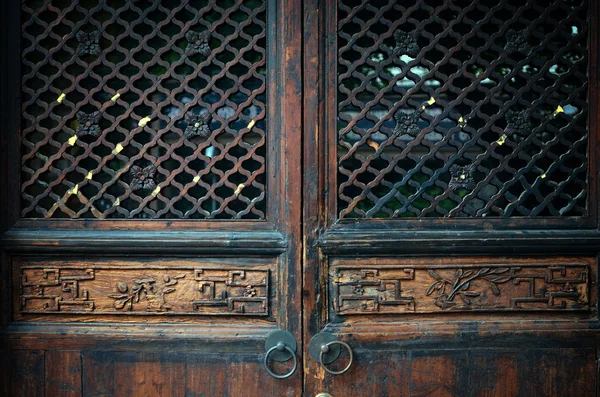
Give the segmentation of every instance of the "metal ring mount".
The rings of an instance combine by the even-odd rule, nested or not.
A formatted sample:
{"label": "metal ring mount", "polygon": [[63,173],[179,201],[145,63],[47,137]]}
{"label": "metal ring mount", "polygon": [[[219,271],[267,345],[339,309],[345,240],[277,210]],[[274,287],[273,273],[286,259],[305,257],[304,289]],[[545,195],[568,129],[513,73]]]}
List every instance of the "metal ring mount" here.
{"label": "metal ring mount", "polygon": [[[353,362],[353,355],[352,350],[348,344],[344,342],[337,340],[333,340],[321,346],[321,350],[319,356],[319,362],[321,366],[324,370],[330,374],[335,375],[339,375],[347,372],[350,368]],[[343,369],[339,371],[333,371],[328,368],[323,362],[323,357],[329,350],[331,345],[339,345],[347,349],[349,354],[349,362],[347,366]]]}
{"label": "metal ring mount", "polygon": [[[283,342],[278,342],[275,346],[271,347],[267,352],[264,358],[263,364],[268,374],[277,379],[284,379],[290,377],[295,371],[297,367],[297,358],[294,351]],[[286,351],[291,354],[294,362],[293,368],[288,373],[281,375],[275,373],[269,369],[268,365],[268,361],[270,354],[276,351],[282,352]]]}

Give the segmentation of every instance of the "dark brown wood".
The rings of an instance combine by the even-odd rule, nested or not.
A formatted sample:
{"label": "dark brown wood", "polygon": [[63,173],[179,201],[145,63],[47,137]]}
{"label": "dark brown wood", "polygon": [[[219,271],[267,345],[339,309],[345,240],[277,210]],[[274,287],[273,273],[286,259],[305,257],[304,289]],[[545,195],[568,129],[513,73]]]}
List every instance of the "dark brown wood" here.
{"label": "dark brown wood", "polygon": [[33,350],[11,350],[13,351],[3,350],[7,357],[4,363],[9,364],[5,367],[8,381],[4,388],[7,390],[7,396],[37,396],[44,395],[45,385],[45,351],[32,349]]}
{"label": "dark brown wood", "polygon": [[163,354],[141,353],[137,354],[132,353],[116,354],[114,366],[115,395],[160,395],[185,396],[185,383],[182,381],[185,375],[185,362],[167,354]]}
{"label": "dark brown wood", "polygon": [[[600,15],[598,0],[562,2],[490,2],[359,0],[256,0],[209,1],[208,6],[186,1],[128,1],[124,10],[102,1],[89,7],[84,0],[70,3],[3,1],[2,68],[0,122],[0,283],[1,333],[2,395],[39,395],[310,396],[326,391],[335,396],[598,396],[598,267],[600,240],[598,225],[598,51]],[[287,380],[272,379],[262,368],[265,336],[277,328],[291,331],[298,343],[299,370]],[[307,352],[308,341],[318,332],[331,332],[351,346],[356,359],[347,374],[328,375]],[[540,108],[541,104],[574,104],[587,114],[578,121],[545,108],[533,116],[536,134],[548,126],[555,137],[523,136],[508,125],[507,110]],[[127,67],[106,58],[106,50],[122,51],[127,36],[136,43],[123,59],[138,64],[123,86],[139,97],[132,99],[110,85]],[[74,56],[50,67],[34,56],[58,45],[70,47]],[[96,44],[94,32],[116,15],[148,21],[149,30],[115,19],[124,32],[102,31]],[[532,77],[524,67],[564,66],[554,85],[540,87],[547,75]],[[509,28],[528,38],[521,49],[507,51]],[[178,76],[188,95],[160,84],[164,76]],[[402,73],[437,101],[430,104],[414,88],[402,88]],[[486,77],[509,89],[503,98],[483,82]],[[550,36],[574,25],[577,32],[557,42]],[[58,90],[53,66],[65,73],[67,86]],[[51,26],[55,17],[71,23],[67,32]],[[567,49],[584,55],[579,63],[562,57]],[[51,5],[56,10],[34,15],[31,7]],[[491,180],[503,194],[483,195]],[[67,113],[59,113],[58,97],[64,90]],[[398,63],[400,72],[389,78],[386,67]],[[348,357],[344,354],[330,367],[341,369]],[[288,363],[271,363],[278,373],[290,368]],[[479,199],[487,209],[480,211],[468,206]],[[189,85],[203,74],[206,87]],[[180,55],[174,62],[161,56],[170,51]],[[537,60],[527,46],[549,56]],[[395,49],[416,52],[410,61]],[[525,24],[542,28],[521,34]],[[64,7],[82,8],[81,18]],[[136,124],[147,115],[153,116],[144,127]],[[490,45],[495,52],[492,58],[481,48]],[[174,19],[177,32],[164,32]],[[584,139],[573,140],[572,125]],[[481,71],[468,69],[472,58]],[[209,146],[221,151],[209,157]],[[483,108],[487,99],[496,109]],[[409,11],[385,14],[393,8]],[[353,80],[367,88],[352,88]],[[534,16],[540,23],[524,24]],[[512,69],[506,77],[498,68]]]}
{"label": "dark brown wood", "polygon": [[104,397],[113,396],[115,392],[115,374],[114,370],[115,366],[113,352],[99,351],[82,352],[82,374],[83,396],[93,396]]}
{"label": "dark brown wood", "polygon": [[[58,387],[80,395],[265,395],[301,395],[302,367],[287,381],[274,380],[263,369],[264,338],[276,328],[291,331],[298,342],[297,357],[302,360],[301,316],[302,218],[301,183],[301,157],[301,13],[300,0],[238,0],[224,3],[213,2],[192,13],[198,2],[132,2],[118,9],[105,1],[80,14],[67,9],[86,7],[81,1],[70,4],[3,2],[3,18],[11,28],[2,40],[12,44],[2,48],[3,76],[11,76],[9,85],[2,84],[3,101],[10,99],[10,106],[2,106],[2,155],[1,202],[13,218],[1,220],[2,275],[2,344],[4,353],[36,351],[42,345],[42,375],[36,379],[45,395],[60,395]],[[66,61],[69,84],[61,103],[70,109],[54,126],[58,99],[54,76],[43,61],[30,63],[32,54],[54,40],[54,17],[69,25],[69,32],[60,32],[58,43],[78,52]],[[124,65],[106,61],[106,54],[131,39],[141,43],[137,51],[125,51],[129,63],[149,50],[152,59],[141,62],[138,73],[127,76],[126,88],[115,101],[102,95],[115,93],[113,71],[123,72]],[[192,102],[181,101],[177,89],[162,86],[157,92],[168,95],[157,102],[152,90],[134,84],[152,79],[154,86],[166,79],[150,66],[165,66],[164,52],[185,54],[166,66],[166,75],[186,75]],[[106,15],[127,17],[129,6],[142,23],[149,22],[153,27],[148,33],[120,18],[113,27],[103,30],[96,47],[93,30],[107,24]],[[179,45],[188,30],[211,31],[210,41],[199,37],[199,54],[191,54]],[[35,313],[11,304],[12,286],[3,282],[14,275],[17,294],[33,295]],[[122,105],[137,124],[146,105],[156,117],[145,126],[126,127],[126,120],[113,112]],[[199,73],[211,74],[206,88],[189,88],[190,80]],[[117,197],[102,176],[107,172],[126,193]],[[198,217],[175,208],[181,200],[193,201]],[[38,98],[49,113],[32,117],[32,97]],[[189,58],[212,69],[208,72],[192,67],[192,73],[175,69],[175,65],[189,69]],[[80,361],[79,376],[60,362],[75,363],[75,348]],[[50,89],[30,89],[35,76],[41,76]],[[81,78],[89,74],[97,76],[98,87],[91,87]],[[208,118],[201,109],[199,119],[187,114],[199,106],[212,113]],[[167,115],[169,101],[177,101],[178,116]],[[82,57],[95,67],[76,72]],[[202,268],[184,267],[199,260],[212,266]],[[31,7],[56,7],[48,13],[34,12]],[[110,195],[111,209],[96,206]],[[21,202],[22,194],[37,201],[33,206]],[[110,158],[124,161],[113,173]],[[37,262],[40,266],[26,270],[19,264]],[[42,190],[31,195],[30,187],[42,182]],[[204,153],[209,146],[222,150],[215,155]],[[54,367],[43,366],[44,350]],[[106,260],[113,261],[113,268],[99,269]],[[115,25],[125,26],[125,32],[113,33]],[[202,207],[208,202],[219,202],[215,209]],[[127,98],[126,91],[136,92],[139,99]],[[196,184],[206,187],[206,194],[194,190]],[[18,84],[25,87],[22,107]],[[192,148],[191,154],[177,154],[184,147]],[[27,38],[23,48],[18,44],[22,33]],[[22,166],[25,170],[23,186],[19,189]],[[164,26],[175,20],[176,32]],[[28,364],[17,361],[17,368],[28,368]],[[214,51],[203,55],[206,44]],[[100,121],[91,107],[100,109]],[[135,209],[124,202],[136,200]],[[211,173],[219,178],[201,179]],[[104,145],[111,153],[99,153]],[[177,179],[189,173],[191,180]],[[87,45],[85,34],[94,36]],[[173,142],[172,132],[182,138]]]}
{"label": "dark brown wood", "polygon": [[61,351],[52,350],[46,351],[45,358],[45,395],[78,396],[82,396],[82,357],[80,351]]}
{"label": "dark brown wood", "polygon": [[[490,179],[516,155],[527,163],[529,154],[520,152],[523,145],[482,135],[491,124],[458,128],[458,104],[435,97],[440,114],[422,113],[416,139],[391,138],[401,126],[398,110],[432,105],[418,102],[414,90],[400,88],[386,68],[392,63],[417,85],[424,80],[410,67],[418,65],[427,72],[439,68],[434,79],[451,92],[470,60],[478,59],[483,48],[512,26],[514,16],[527,12],[525,19],[548,11],[530,3],[432,2],[305,1],[304,50],[304,118],[306,137],[304,143],[305,191],[304,338],[309,341],[317,332],[332,332],[352,346],[357,360],[347,374],[335,376],[325,373],[311,357],[305,359],[305,390],[310,396],[325,390],[334,395],[377,395],[377,383],[389,386],[389,395],[596,395],[593,360],[586,348],[592,347],[599,324],[595,303],[585,315],[520,309],[491,313],[506,306],[496,301],[477,315],[473,300],[483,296],[472,281],[457,305],[442,302],[447,286],[463,279],[457,273],[480,270],[451,267],[468,259],[482,261],[485,272],[497,269],[494,264],[516,262],[533,268],[547,260],[582,259],[596,274],[600,241],[598,226],[598,60],[598,1],[578,3],[582,10],[577,17],[588,30],[582,39],[588,78],[582,76],[588,114],[580,122],[588,136],[585,148],[587,173],[587,209],[574,216],[523,207],[503,213],[501,207],[476,220],[461,197],[454,197],[453,208],[434,206],[464,188],[469,193],[487,185],[479,182]],[[465,183],[472,179],[475,186],[456,186],[449,167],[462,156],[457,153],[468,143],[455,141],[455,149],[443,154],[426,135],[435,129],[444,140],[452,138],[447,128],[461,129],[480,138],[474,146],[490,141],[478,154],[465,152],[465,158],[478,162],[509,147],[516,150],[498,156],[497,168],[477,168],[480,175],[465,170]],[[397,185],[402,176],[417,192],[424,184],[409,175],[421,172],[439,189],[413,217],[377,219],[411,214],[383,210],[392,193],[378,196],[377,187]],[[397,62],[390,53],[398,43],[392,34],[396,31],[418,35],[419,54]],[[487,31],[486,44],[459,47],[452,44],[491,24],[499,27]],[[516,289],[524,286],[506,279],[507,285],[497,285],[498,299],[518,300]],[[481,87],[473,75],[455,92],[458,102]],[[498,116],[505,111],[514,96],[526,108],[528,104],[517,90],[508,101],[495,101]],[[564,366],[554,359],[560,350],[572,367],[579,366],[582,371]],[[444,160],[441,166],[421,165],[429,155]],[[532,361],[547,362],[547,367],[526,373],[521,369],[535,366]],[[589,292],[597,294],[597,275],[589,278]],[[399,207],[417,198],[399,193]],[[438,127],[443,118],[455,120],[457,127]],[[497,14],[488,9],[514,7],[513,13]],[[451,25],[470,24],[470,28],[452,32]],[[513,200],[519,201],[537,187],[523,185],[528,192]],[[547,203],[557,196],[551,191],[541,199]],[[566,390],[569,376],[578,390]],[[396,373],[403,373],[405,384],[396,383]],[[445,66],[442,57],[461,59]],[[386,97],[381,92],[396,90],[398,95]],[[453,278],[450,284],[441,283],[429,270],[443,280]],[[553,18],[556,27],[567,12]],[[423,91],[439,93],[435,84]],[[496,57],[490,57],[480,64],[491,65]],[[526,216],[513,216],[515,210],[528,212]],[[548,10],[567,3],[548,3]],[[430,61],[426,58],[437,51],[440,57]],[[412,258],[424,267],[410,267]],[[534,55],[525,53],[514,64]],[[467,111],[479,106],[475,99]],[[391,8],[404,10],[392,16]],[[399,178],[384,179],[395,172]],[[504,42],[495,49],[501,54]],[[483,99],[494,97],[488,91]],[[453,16],[444,24],[445,15]]]}

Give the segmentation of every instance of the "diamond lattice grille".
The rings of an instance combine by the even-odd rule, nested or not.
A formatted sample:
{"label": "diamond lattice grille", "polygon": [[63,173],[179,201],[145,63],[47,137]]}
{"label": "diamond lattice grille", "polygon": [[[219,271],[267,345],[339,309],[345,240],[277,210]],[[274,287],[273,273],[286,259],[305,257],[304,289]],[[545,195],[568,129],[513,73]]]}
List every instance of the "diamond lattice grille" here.
{"label": "diamond lattice grille", "polygon": [[266,14],[264,0],[79,0],[24,0],[22,8],[22,216],[40,218],[265,219]]}
{"label": "diamond lattice grille", "polygon": [[587,212],[588,140],[587,120],[588,64],[588,3],[576,0],[564,1],[450,1],[338,0],[338,208],[340,218],[585,216]]}

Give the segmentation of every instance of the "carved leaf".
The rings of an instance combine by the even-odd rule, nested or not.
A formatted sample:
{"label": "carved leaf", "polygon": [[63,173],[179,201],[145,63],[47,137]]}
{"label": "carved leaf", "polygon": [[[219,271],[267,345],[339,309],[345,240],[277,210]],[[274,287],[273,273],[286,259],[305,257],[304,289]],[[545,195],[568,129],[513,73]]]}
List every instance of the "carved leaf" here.
{"label": "carved leaf", "polygon": [[170,277],[169,276],[165,274],[164,276],[163,274],[163,280],[166,284],[167,283],[170,281]]}
{"label": "carved leaf", "polygon": [[435,289],[440,289],[441,287],[442,282],[438,281],[430,285],[426,292],[427,297],[428,296],[432,294]]}
{"label": "carved leaf", "polygon": [[157,282],[153,279],[143,279],[139,280],[135,280],[134,282],[137,284],[146,284],[154,283]]}
{"label": "carved leaf", "polygon": [[120,299],[125,298],[128,296],[125,294],[111,294],[107,296],[114,299]]}
{"label": "carved leaf", "polygon": [[498,277],[490,279],[491,282],[496,283],[503,283],[508,281],[513,277],[511,276],[504,276],[502,277]]}
{"label": "carved leaf", "polygon": [[183,273],[181,273],[177,275],[172,278],[179,279],[184,278],[185,276],[185,274]]}
{"label": "carved leaf", "polygon": [[457,269],[456,274],[456,276],[457,280],[461,278],[463,274],[463,270],[461,269]]}
{"label": "carved leaf", "polygon": [[171,293],[175,291],[177,289],[173,288],[167,288],[162,292],[165,294]]}
{"label": "carved leaf", "polygon": [[496,284],[492,283],[490,284],[491,288],[496,296],[499,296],[500,295],[500,291],[498,287],[497,288]]}
{"label": "carved leaf", "polygon": [[128,301],[128,299],[122,299],[115,301],[114,304],[115,309],[123,309],[125,305]]}
{"label": "carved leaf", "polygon": [[470,270],[466,272],[463,274],[463,278],[464,276],[465,278],[471,276],[473,273],[474,272]]}
{"label": "carved leaf", "polygon": [[510,269],[508,268],[497,268],[492,271],[489,273],[500,274],[507,272]]}
{"label": "carved leaf", "polygon": [[475,297],[480,296],[480,293],[478,292],[471,291],[467,291],[463,293],[466,294],[464,295],[471,297]]}
{"label": "carved leaf", "polygon": [[432,269],[428,269],[428,273],[434,278],[437,280],[441,280],[441,278],[439,274],[433,270]]}
{"label": "carved leaf", "polygon": [[171,286],[176,284],[179,282],[176,280],[172,280],[170,281],[165,283],[165,286]]}
{"label": "carved leaf", "polygon": [[465,304],[470,305],[471,305],[472,302],[471,301],[468,297],[461,293],[462,294],[458,294]]}

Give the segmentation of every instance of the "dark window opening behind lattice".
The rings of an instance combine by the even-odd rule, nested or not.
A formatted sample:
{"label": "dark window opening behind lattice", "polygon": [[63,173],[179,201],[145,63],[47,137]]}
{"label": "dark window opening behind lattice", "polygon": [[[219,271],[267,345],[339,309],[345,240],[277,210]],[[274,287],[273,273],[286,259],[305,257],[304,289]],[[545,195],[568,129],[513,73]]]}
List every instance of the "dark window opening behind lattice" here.
{"label": "dark window opening behind lattice", "polygon": [[24,0],[22,11],[22,216],[33,218],[265,219],[266,31],[265,0]]}
{"label": "dark window opening behind lattice", "polygon": [[442,1],[338,0],[338,87],[337,96],[338,208],[340,218],[459,217],[508,217],[587,216],[588,147],[587,106],[588,78],[588,4],[580,0]]}

